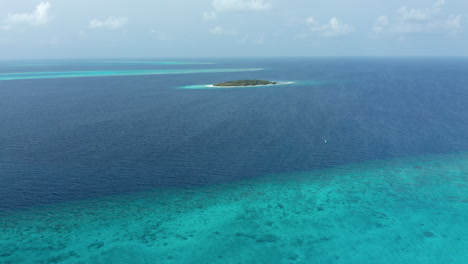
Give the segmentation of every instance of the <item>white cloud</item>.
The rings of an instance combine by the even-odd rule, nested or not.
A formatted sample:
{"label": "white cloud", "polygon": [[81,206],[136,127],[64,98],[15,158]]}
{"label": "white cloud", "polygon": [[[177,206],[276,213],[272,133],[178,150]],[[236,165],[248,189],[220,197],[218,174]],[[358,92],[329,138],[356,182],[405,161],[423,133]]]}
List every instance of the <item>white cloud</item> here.
{"label": "white cloud", "polygon": [[387,16],[380,16],[377,20],[372,30],[375,34],[378,34],[382,32],[389,24],[389,20]]}
{"label": "white cloud", "polygon": [[123,26],[128,23],[128,18],[126,17],[110,17],[105,20],[99,20],[95,19],[90,21],[89,26],[92,28],[104,28],[117,29]]}
{"label": "white cloud", "polygon": [[446,27],[449,29],[452,34],[456,34],[461,32],[462,30],[461,20],[462,16],[460,15],[456,15],[458,16],[449,16],[445,23],[446,23]]}
{"label": "white cloud", "polygon": [[428,20],[439,14],[441,12],[442,8],[446,4],[445,0],[440,0],[432,5],[432,6],[428,8],[412,9],[407,8],[409,7],[404,6],[399,9],[398,12],[400,19],[405,20],[414,20],[418,21]]}
{"label": "white cloud", "polygon": [[34,11],[30,13],[9,13],[6,19],[6,23],[9,24],[4,28],[10,28],[12,24],[21,24],[40,25],[45,24],[50,21],[49,12],[51,5],[49,2],[40,2],[36,7]]}
{"label": "white cloud", "polygon": [[353,32],[355,28],[347,24],[340,22],[337,18],[333,17],[326,26],[326,29],[324,33],[327,36],[334,36],[347,35]]}
{"label": "white cloud", "polygon": [[439,0],[430,7],[426,8],[409,8],[405,6],[398,9],[392,24],[390,23],[387,16],[382,16],[377,19],[372,29],[373,35],[375,36],[379,36],[383,34],[411,34],[422,33],[429,34],[442,33],[457,34],[462,32],[461,15],[443,15],[443,8],[446,4],[445,0]]}
{"label": "white cloud", "polygon": [[306,20],[306,24],[311,25],[316,25],[317,23],[317,22],[314,17],[308,17]]}
{"label": "white cloud", "polygon": [[306,20],[306,24],[308,25],[310,30],[314,32],[319,32],[323,34],[321,35],[328,37],[332,37],[348,35],[355,31],[353,26],[340,22],[336,17],[332,17],[328,23],[324,24],[320,24],[320,23],[316,21],[314,17],[308,17]]}
{"label": "white cloud", "polygon": [[231,36],[237,35],[237,33],[236,31],[232,31],[226,30],[221,27],[217,26],[217,27],[212,28],[209,32],[214,35],[218,35]]}
{"label": "white cloud", "polygon": [[215,10],[220,12],[225,11],[267,11],[272,9],[272,5],[270,2],[266,2],[263,0],[213,0],[212,4]]}
{"label": "white cloud", "polygon": [[223,30],[222,28],[218,26],[219,27],[216,27],[210,30],[210,33],[215,35],[220,34],[224,31]]}
{"label": "white cloud", "polygon": [[265,38],[262,36],[256,36],[252,37],[248,35],[246,35],[241,39],[240,39],[239,43],[243,45],[256,46],[260,46],[265,44]]}
{"label": "white cloud", "polygon": [[389,24],[389,18],[386,16],[380,16],[377,20],[377,24],[381,26],[388,26]]}
{"label": "white cloud", "polygon": [[208,21],[209,20],[215,20],[217,19],[217,15],[216,12],[212,11],[213,12],[204,12],[203,15],[203,19]]}

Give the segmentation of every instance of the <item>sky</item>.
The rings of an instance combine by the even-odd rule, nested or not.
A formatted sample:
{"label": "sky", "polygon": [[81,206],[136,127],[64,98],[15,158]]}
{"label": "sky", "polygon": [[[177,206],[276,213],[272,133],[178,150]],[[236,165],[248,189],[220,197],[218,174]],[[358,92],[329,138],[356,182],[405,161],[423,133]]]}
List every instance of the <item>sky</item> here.
{"label": "sky", "polygon": [[468,15],[468,0],[257,0],[17,0],[0,0],[0,60],[29,59],[106,58],[249,57],[328,56],[468,56],[468,36],[465,28]]}

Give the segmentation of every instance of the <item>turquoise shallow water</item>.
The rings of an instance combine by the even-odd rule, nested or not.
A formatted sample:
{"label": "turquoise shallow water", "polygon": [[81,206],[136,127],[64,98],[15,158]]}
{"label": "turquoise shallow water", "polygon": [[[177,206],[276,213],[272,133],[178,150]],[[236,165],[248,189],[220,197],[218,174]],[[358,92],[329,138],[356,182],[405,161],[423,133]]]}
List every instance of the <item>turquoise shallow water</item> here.
{"label": "turquoise shallow water", "polygon": [[0,219],[0,263],[425,263],[468,263],[468,153],[461,154],[424,156],[359,163],[321,170],[266,176],[253,180],[188,190],[178,189],[157,190],[135,194],[80,201],[16,212],[4,212]]}
{"label": "turquoise shallow water", "polygon": [[[74,63],[82,65],[86,63],[93,65],[151,65],[199,65],[214,64],[209,62],[192,62],[170,61],[140,61],[142,60],[134,61],[118,61],[112,60],[108,61],[90,61],[86,62],[80,61]],[[31,67],[40,66],[67,65],[74,64],[69,61],[63,62],[54,62],[40,63],[36,62],[32,63],[20,63],[10,64],[7,66],[14,67]]]}
{"label": "turquoise shallow water", "polygon": [[175,74],[184,74],[207,73],[217,73],[238,72],[259,71],[263,69],[259,68],[238,68],[226,69],[214,68],[212,69],[169,69],[147,70],[129,70],[95,71],[67,71],[45,72],[30,72],[8,73],[0,73],[0,81],[14,80],[35,79],[67,78],[91,77],[110,76],[120,76],[143,75],[152,75]]}
{"label": "turquoise shallow water", "polygon": [[207,62],[191,62],[171,61],[143,61],[139,60],[137,61],[107,61],[97,62],[98,64],[101,63],[120,64],[126,64],[143,65],[147,64],[154,65],[202,65],[213,64],[215,63]]}

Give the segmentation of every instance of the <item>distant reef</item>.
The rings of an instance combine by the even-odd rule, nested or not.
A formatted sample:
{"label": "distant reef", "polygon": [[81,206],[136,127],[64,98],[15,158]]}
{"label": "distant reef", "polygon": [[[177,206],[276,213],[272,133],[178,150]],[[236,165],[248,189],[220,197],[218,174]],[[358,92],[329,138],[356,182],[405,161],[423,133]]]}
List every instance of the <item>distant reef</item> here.
{"label": "distant reef", "polygon": [[248,86],[267,85],[272,85],[277,84],[277,82],[264,80],[238,80],[234,81],[230,81],[221,83],[217,83],[212,86],[225,87],[244,86]]}

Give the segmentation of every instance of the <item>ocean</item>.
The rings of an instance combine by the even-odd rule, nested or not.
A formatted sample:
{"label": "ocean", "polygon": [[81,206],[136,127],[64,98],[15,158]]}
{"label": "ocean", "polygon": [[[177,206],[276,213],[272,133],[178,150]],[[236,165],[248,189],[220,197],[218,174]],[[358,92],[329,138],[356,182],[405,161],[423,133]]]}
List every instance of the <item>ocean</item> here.
{"label": "ocean", "polygon": [[[468,92],[468,59],[464,58],[269,58],[221,59],[0,61],[0,263],[425,263],[468,263]],[[285,83],[273,86],[214,88],[209,84],[240,79],[263,79]]]}

